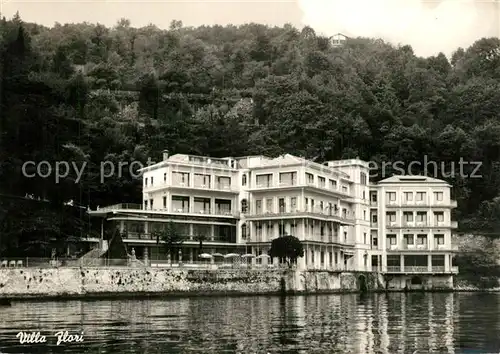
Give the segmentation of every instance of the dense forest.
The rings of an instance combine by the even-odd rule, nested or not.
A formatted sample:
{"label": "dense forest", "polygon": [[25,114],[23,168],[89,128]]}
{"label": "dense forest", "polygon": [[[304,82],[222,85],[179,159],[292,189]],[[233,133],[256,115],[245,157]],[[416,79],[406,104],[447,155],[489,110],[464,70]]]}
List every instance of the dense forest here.
{"label": "dense forest", "polygon": [[[90,23],[57,25],[51,28],[24,22],[17,14],[12,20],[0,20],[0,214],[0,252],[46,244],[50,241],[86,234],[90,228],[84,209],[65,206],[65,202],[92,208],[123,201],[140,202],[141,182],[130,175],[128,168],[101,183],[99,171],[101,161],[159,161],[162,150],[219,157],[258,154],[274,156],[289,152],[319,162],[336,159],[357,157],[371,161],[423,161],[424,157],[439,162],[438,171],[427,171],[440,178],[450,174],[450,168],[455,167],[455,174],[447,178],[454,187],[454,197],[460,203],[456,216],[463,231],[472,230],[495,234],[500,229],[500,39],[482,38],[466,49],[458,48],[449,60],[444,54],[426,58],[417,57],[408,45],[395,46],[378,39],[350,38],[343,46],[334,47],[328,37],[317,35],[312,28],[272,27],[256,24],[238,26],[184,27],[180,21],[173,21],[168,31],[154,27],[134,28],[123,18],[112,29]],[[24,178],[22,166],[25,161],[49,161],[53,167],[58,160],[86,164],[81,180],[73,170],[58,182],[53,176]],[[480,178],[467,177],[476,167],[470,164],[462,168],[466,175],[461,176],[458,162],[481,161]]]}

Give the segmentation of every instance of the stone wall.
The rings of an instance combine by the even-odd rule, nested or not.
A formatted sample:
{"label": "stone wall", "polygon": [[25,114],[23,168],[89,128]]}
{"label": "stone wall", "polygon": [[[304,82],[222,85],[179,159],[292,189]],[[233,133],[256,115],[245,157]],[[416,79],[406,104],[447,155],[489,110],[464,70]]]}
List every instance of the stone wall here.
{"label": "stone wall", "polygon": [[[41,297],[80,296],[122,294],[208,294],[272,294],[285,292],[296,293],[306,293],[356,291],[361,288],[359,274],[318,271],[256,270],[175,270],[156,268],[62,268],[46,269],[30,268],[16,269],[2,268],[0,272],[0,297]],[[369,289],[376,289],[376,282],[370,274],[364,274],[365,281]]]}

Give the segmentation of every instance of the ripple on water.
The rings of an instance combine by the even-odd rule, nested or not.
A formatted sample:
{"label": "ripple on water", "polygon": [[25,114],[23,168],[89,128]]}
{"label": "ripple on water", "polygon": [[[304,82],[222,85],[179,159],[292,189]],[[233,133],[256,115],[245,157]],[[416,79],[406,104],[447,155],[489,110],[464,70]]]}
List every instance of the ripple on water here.
{"label": "ripple on water", "polygon": [[[362,299],[355,295],[325,295],[317,296],[225,298],[199,298],[138,301],[129,300],[80,302],[15,303],[0,315],[0,351],[4,353],[149,353],[370,353],[397,353],[420,352],[458,353],[461,348],[473,348],[485,352],[499,352],[500,296],[496,294],[479,295],[469,294],[374,294]],[[27,347],[19,345],[14,335],[21,331],[41,331],[50,334],[58,330],[84,331],[85,341],[81,346],[66,344],[55,348],[55,339],[45,345]]]}

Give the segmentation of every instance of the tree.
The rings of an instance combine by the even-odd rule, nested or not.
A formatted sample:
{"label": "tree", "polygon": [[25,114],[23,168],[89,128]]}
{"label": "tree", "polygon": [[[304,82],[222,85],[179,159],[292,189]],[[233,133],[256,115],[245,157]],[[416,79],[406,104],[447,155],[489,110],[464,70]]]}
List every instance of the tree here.
{"label": "tree", "polygon": [[156,238],[158,245],[160,241],[164,244],[164,252],[168,255],[170,259],[170,263],[172,263],[172,259],[175,252],[179,250],[181,246],[184,241],[183,235],[179,234],[177,227],[174,222],[170,221],[170,222],[166,224],[164,230],[156,231],[153,233]]}
{"label": "tree", "polygon": [[273,240],[271,244],[271,248],[269,252],[269,256],[274,258],[275,256],[281,260],[283,260],[290,266],[296,262],[298,258],[304,256],[304,251],[302,243],[298,238],[290,235],[285,235],[280,237]]}

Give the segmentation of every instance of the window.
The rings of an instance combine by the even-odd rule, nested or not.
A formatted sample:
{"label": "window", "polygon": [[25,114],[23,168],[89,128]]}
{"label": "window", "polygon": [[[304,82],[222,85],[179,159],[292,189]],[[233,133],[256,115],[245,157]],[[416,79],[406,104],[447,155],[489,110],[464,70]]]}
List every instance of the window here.
{"label": "window", "polygon": [[151,186],[153,186],[153,177],[151,177]]}
{"label": "window", "polygon": [[344,232],[344,243],[347,239],[348,233],[345,231]]}
{"label": "window", "polygon": [[413,216],[414,218],[413,212],[403,212],[403,217],[405,222],[412,222],[414,221]]}
{"label": "window", "polygon": [[322,201],[320,201],[320,211],[322,212],[324,209],[324,202]]}
{"label": "window", "polygon": [[344,185],[342,187],[342,192],[344,193],[348,193],[348,187]]}
{"label": "window", "polygon": [[372,221],[373,223],[377,223],[378,222],[378,218],[377,214],[373,214],[372,217]]}
{"label": "window", "polygon": [[241,227],[241,235],[242,239],[246,239],[247,237],[247,228],[246,224],[243,224]]}
{"label": "window", "polygon": [[243,213],[247,213],[248,211],[248,203],[246,199],[243,199],[241,202],[241,212]]}
{"label": "window", "polygon": [[268,198],[267,200],[266,198],[266,212],[269,213],[273,213],[274,211],[273,204],[273,200],[272,198]]}
{"label": "window", "polygon": [[268,238],[273,237],[274,235],[273,229],[273,225],[270,221],[267,225],[267,234]]}
{"label": "window", "polygon": [[202,174],[194,174],[194,186],[200,188],[209,188],[210,186],[211,175]]}
{"label": "window", "polygon": [[386,214],[386,218],[388,222],[396,222],[396,212],[387,212]]}
{"label": "window", "polygon": [[262,200],[256,200],[256,212],[257,214],[261,214],[262,212]]}
{"label": "window", "polygon": [[372,241],[372,245],[376,247],[378,246],[378,239],[377,237],[373,237]]}
{"label": "window", "polygon": [[372,193],[370,196],[371,197],[371,201],[375,203],[377,202],[377,195],[376,193]]}
{"label": "window", "polygon": [[262,225],[259,221],[256,226],[257,241],[261,241],[262,237]]}
{"label": "window", "polygon": [[291,197],[290,201],[291,207],[291,211],[293,212],[297,210],[297,197]]}
{"label": "window", "polygon": [[387,192],[386,195],[386,199],[391,202],[396,201],[396,193],[394,192]]}
{"label": "window", "polygon": [[427,213],[425,212],[417,212],[417,217],[416,221],[419,223],[425,223],[427,220]]}
{"label": "window", "polygon": [[284,223],[280,223],[279,226],[279,235],[280,237],[286,235],[285,225]]}
{"label": "window", "polygon": [[163,208],[166,209],[167,207],[167,197],[164,196],[163,199]]}
{"label": "window", "polygon": [[243,174],[242,177],[242,182],[241,180],[242,186],[246,186],[247,182],[247,178],[246,174]]}
{"label": "window", "polygon": [[145,178],[144,181],[144,185],[147,186],[148,186],[148,178]]}
{"label": "window", "polygon": [[436,234],[435,236],[434,234],[435,241],[437,245],[443,245],[444,243],[444,235],[442,234]]}
{"label": "window", "polygon": [[412,234],[404,234],[404,238],[405,244],[409,245],[413,245],[414,243],[414,235]]}
{"label": "window", "polygon": [[217,184],[217,188],[220,189],[230,189],[231,183],[231,179],[230,177],[220,176],[216,176]]}
{"label": "window", "polygon": [[397,243],[397,239],[395,234],[388,234],[387,237],[387,244],[390,245],[396,245]]}
{"label": "window", "polygon": [[419,245],[423,245],[427,244],[427,235],[424,235],[421,234],[417,235],[417,244]]}
{"label": "window", "polygon": [[361,172],[360,175],[360,183],[363,185],[367,185],[368,183],[368,181],[366,173]]}
{"label": "window", "polygon": [[332,189],[336,190],[337,188],[337,181],[335,180],[330,179],[329,182],[331,190]]}
{"label": "window", "polygon": [[172,172],[172,180],[175,185],[189,185],[189,173],[181,172]]}
{"label": "window", "polygon": [[164,182],[168,181],[167,180],[167,173],[164,173],[163,178]]}
{"label": "window", "polygon": [[280,185],[295,185],[297,182],[297,173],[295,172],[285,172],[279,174],[279,181]]}
{"label": "window", "polygon": [[150,208],[153,209],[153,199],[150,199]]}
{"label": "window", "polygon": [[326,179],[323,177],[318,177],[318,181],[320,189],[321,188],[325,188],[326,186]]}
{"label": "window", "polygon": [[272,174],[263,174],[261,175],[257,175],[256,178],[257,187],[271,187],[272,185]]}
{"label": "window", "polygon": [[426,196],[426,192],[417,192],[416,195],[416,201],[424,201]]}
{"label": "window", "polygon": [[434,197],[435,201],[443,201],[443,192],[434,192]]}
{"label": "window", "polygon": [[404,195],[405,201],[413,201],[413,192],[404,192]]}
{"label": "window", "polygon": [[306,173],[306,182],[309,184],[314,184],[314,175],[310,173]]}
{"label": "window", "polygon": [[146,199],[144,202],[144,209],[148,209],[148,202]]}
{"label": "window", "polygon": [[444,212],[434,212],[435,220],[437,222],[444,222]]}
{"label": "window", "polygon": [[296,226],[293,222],[290,226],[290,230],[291,230],[290,234],[293,236],[297,237],[296,234]]}
{"label": "window", "polygon": [[279,198],[279,209],[280,213],[284,213],[286,212],[286,208],[285,199],[283,198]]}
{"label": "window", "polygon": [[366,210],[364,210],[363,213],[364,217],[363,215],[363,220],[367,220],[366,215]]}
{"label": "window", "polygon": [[364,244],[367,244],[367,235],[368,234],[364,233]]}

